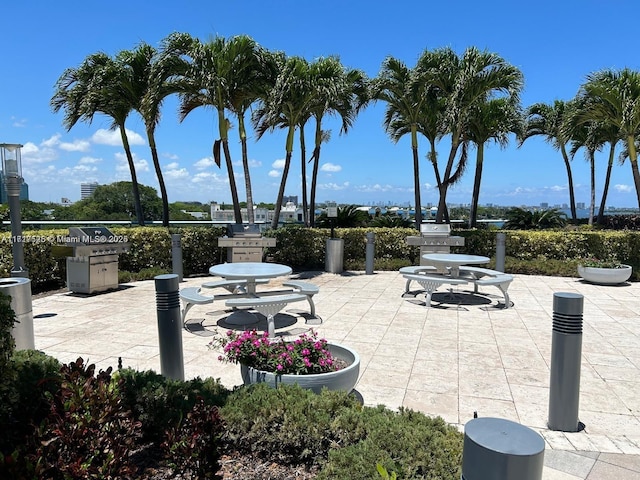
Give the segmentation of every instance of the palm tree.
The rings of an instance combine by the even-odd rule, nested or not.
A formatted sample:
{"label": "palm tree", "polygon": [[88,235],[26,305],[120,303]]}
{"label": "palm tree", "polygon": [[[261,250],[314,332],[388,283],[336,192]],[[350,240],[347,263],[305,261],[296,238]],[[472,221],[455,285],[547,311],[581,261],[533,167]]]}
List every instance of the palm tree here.
{"label": "palm tree", "polygon": [[384,101],[387,105],[383,122],[385,130],[392,140],[397,143],[405,134],[410,134],[413,159],[415,218],[416,229],[420,229],[422,221],[419,170],[418,137],[418,130],[423,114],[428,92],[424,87],[422,79],[417,70],[409,68],[401,61],[392,57],[387,57],[383,62],[379,76],[372,81],[371,99]]}
{"label": "palm tree", "polygon": [[[309,206],[310,218],[310,225],[315,226],[315,199],[321,149],[321,144],[330,138],[330,133],[322,128],[322,121],[328,115],[338,115],[341,120],[341,126],[340,133],[346,133],[353,123],[357,114],[368,101],[368,82],[365,74],[359,70],[345,68],[337,57],[332,56],[318,59],[310,65],[310,72],[315,98],[309,108],[310,114],[315,120],[314,150],[310,161],[313,161]],[[303,187],[307,184],[303,173]],[[303,201],[307,198],[303,188]]]}
{"label": "palm tree", "polygon": [[[519,69],[511,65],[498,55],[487,51],[481,51],[474,47],[470,47],[459,58],[449,47],[438,52],[441,63],[424,69],[424,82],[438,89],[438,94],[444,98],[445,106],[443,117],[444,131],[451,136],[451,146],[439,190],[440,194],[436,222],[442,223],[446,208],[446,198],[448,187],[456,183],[461,177],[466,167],[467,149],[465,135],[474,106],[502,94],[517,100],[523,85],[523,76]],[[462,148],[456,164],[456,157],[461,146]]]}
{"label": "palm tree", "polygon": [[169,227],[169,205],[167,192],[160,164],[155,138],[155,131],[160,119],[160,108],[165,98],[175,92],[175,88],[169,81],[175,74],[174,63],[170,57],[160,56],[155,48],[143,42],[133,51],[124,50],[116,56],[116,61],[120,62],[129,73],[125,85],[131,96],[136,101],[134,108],[141,116],[145,125],[145,129],[160,190],[162,203],[162,223],[164,227]]}
{"label": "palm tree", "polygon": [[522,117],[519,106],[512,98],[496,98],[472,107],[466,138],[475,144],[477,149],[476,166],[470,212],[469,228],[476,228],[476,223],[484,156],[484,147],[487,142],[493,140],[504,149],[508,143],[510,133],[519,133]]}
{"label": "palm tree", "polygon": [[55,114],[63,108],[64,112],[63,124],[68,132],[79,120],[91,124],[95,113],[101,113],[113,119],[109,129],[119,129],[132,180],[132,186],[136,215],[139,225],[144,226],[145,222],[141,201],[135,166],[125,127],[126,119],[136,105],[136,101],[127,87],[130,81],[128,77],[129,73],[121,63],[115,61],[105,53],[98,53],[88,56],[78,68],[67,68],[56,82],[55,91],[50,103]]}
{"label": "palm tree", "polygon": [[277,66],[273,56],[268,51],[261,47],[252,39],[244,34],[229,39],[226,46],[227,57],[231,64],[232,76],[234,80],[229,86],[227,108],[236,116],[242,152],[242,161],[244,174],[248,224],[254,224],[253,200],[247,148],[247,134],[245,116],[250,107],[260,98],[264,96],[270,87],[274,84],[277,73]]}
{"label": "palm tree", "polygon": [[529,138],[536,136],[543,136],[548,143],[552,145],[555,149],[560,151],[567,171],[569,197],[572,221],[576,221],[577,217],[573,179],[570,160],[567,150],[567,145],[570,139],[566,136],[566,128],[563,126],[567,119],[570,103],[560,100],[555,100],[553,104],[537,103],[531,106],[527,109],[526,118],[521,137],[519,142],[520,146]]}
{"label": "palm tree", "polygon": [[224,37],[217,37],[207,42],[203,43],[187,34],[171,34],[167,40],[165,49],[169,54],[183,58],[190,65],[181,80],[179,89],[181,101],[179,109],[179,116],[182,121],[191,112],[198,107],[207,106],[214,108],[217,115],[219,139],[214,141],[213,150],[214,159],[217,165],[221,165],[220,146],[223,150],[230,186],[235,223],[242,223],[242,218],[233,168],[228,142],[228,132],[231,124],[225,115],[225,110],[229,104],[231,96],[231,90],[240,78],[236,78],[237,66],[233,63],[237,52],[235,45],[231,46],[232,40],[227,41]]}
{"label": "palm tree", "polygon": [[637,136],[640,129],[640,73],[626,68],[620,71],[605,70],[591,74],[587,77],[587,81],[581,87],[580,94],[589,98],[588,107],[583,113],[582,120],[601,122],[606,126],[616,127],[619,137],[623,139],[630,163],[635,186],[638,204],[640,208],[640,175],[636,145]]}
{"label": "palm tree", "polygon": [[301,57],[285,57],[281,55],[276,60],[279,64],[279,73],[273,87],[264,98],[260,99],[258,108],[254,111],[253,122],[259,139],[267,131],[271,131],[277,128],[287,129],[285,149],[285,162],[273,216],[271,228],[276,229],[278,225],[292,154],[295,130],[301,123],[303,118],[307,115],[310,104],[313,98],[313,94],[309,77],[309,63]]}

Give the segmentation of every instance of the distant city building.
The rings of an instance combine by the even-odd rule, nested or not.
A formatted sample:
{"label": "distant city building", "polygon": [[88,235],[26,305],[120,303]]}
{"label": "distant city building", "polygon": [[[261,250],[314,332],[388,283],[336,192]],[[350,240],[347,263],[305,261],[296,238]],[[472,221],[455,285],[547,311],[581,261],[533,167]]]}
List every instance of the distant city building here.
{"label": "distant city building", "polygon": [[91,196],[95,191],[98,186],[98,182],[93,182],[89,183],[81,183],[81,197],[80,195],[81,200],[83,200]]}
{"label": "distant city building", "polygon": [[[2,171],[0,171],[0,203],[8,203],[6,188],[4,179],[4,175]],[[20,193],[19,197],[21,201],[29,201],[29,191],[28,184],[24,182],[24,178],[20,189]]]}
{"label": "distant city building", "polygon": [[283,196],[282,204],[285,205],[289,203],[291,203],[295,205],[298,205],[298,196],[296,195],[294,196]]}
{"label": "distant city building", "polygon": [[549,205],[548,202],[543,202],[541,203],[540,204],[540,208],[544,209],[548,209]]}
{"label": "distant city building", "polygon": [[579,209],[585,209],[586,207],[584,202],[577,202],[576,204],[576,208]]}
{"label": "distant city building", "polygon": [[69,198],[63,197],[62,196],[60,204],[63,206],[69,206],[73,203]]}
{"label": "distant city building", "polygon": [[[279,217],[280,223],[303,222],[302,208],[297,207],[297,205],[291,202],[287,202],[281,209]],[[221,205],[211,201],[210,209],[211,213],[211,220],[215,222],[235,223],[234,211],[232,209],[226,210],[222,210]],[[254,207],[254,223],[269,223],[273,219],[274,211],[263,208]],[[248,222],[247,208],[241,208],[242,219],[244,223]]]}

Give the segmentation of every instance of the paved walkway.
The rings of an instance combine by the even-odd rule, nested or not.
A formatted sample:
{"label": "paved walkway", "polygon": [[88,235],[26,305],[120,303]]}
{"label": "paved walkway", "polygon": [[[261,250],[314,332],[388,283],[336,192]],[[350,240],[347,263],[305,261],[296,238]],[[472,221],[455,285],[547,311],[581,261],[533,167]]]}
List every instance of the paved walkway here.
{"label": "paved walkway", "polygon": [[[424,308],[424,296],[415,292],[403,296],[405,281],[397,272],[327,274],[320,272],[305,272],[293,277],[307,278],[321,288],[316,298],[317,313],[324,322],[306,321],[308,306],[303,302],[289,305],[277,318],[278,331],[296,335],[312,326],[325,338],[351,346],[361,354],[361,376],[356,388],[367,405],[383,404],[394,409],[402,406],[441,417],[460,428],[475,414],[514,420],[538,431],[546,440],[544,480],[640,479],[640,282],[618,286],[593,286],[578,279],[516,275],[509,291],[513,305],[509,310],[497,306],[502,297],[495,287],[482,287],[482,297],[461,292],[456,303],[436,303],[445,300],[445,289],[434,294],[435,307]],[[80,356],[102,368],[116,365],[119,356],[125,366],[160,371],[154,281],[126,284],[116,291],[91,296],[62,292],[33,300],[36,347],[66,363]],[[576,292],[584,295],[584,325],[581,372],[580,419],[587,427],[579,433],[565,433],[547,430],[553,294],[557,292]],[[194,307],[189,314],[190,331],[184,330],[182,335],[186,378],[218,376],[227,387],[241,384],[238,366],[220,363],[207,346],[213,329],[223,327],[228,314],[222,302]],[[180,284],[181,288],[200,285],[205,278],[190,278]],[[279,284],[273,280],[267,288]]]}

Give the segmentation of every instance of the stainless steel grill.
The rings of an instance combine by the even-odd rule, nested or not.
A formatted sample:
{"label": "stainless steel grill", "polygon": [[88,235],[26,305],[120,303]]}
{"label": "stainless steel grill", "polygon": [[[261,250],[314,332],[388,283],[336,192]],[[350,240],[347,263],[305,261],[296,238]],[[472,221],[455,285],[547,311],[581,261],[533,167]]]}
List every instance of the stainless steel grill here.
{"label": "stainless steel grill", "polygon": [[126,237],[113,234],[107,227],[99,226],[95,227],[69,227],[69,235],[66,242],[66,246],[73,248],[73,256],[67,257],[67,287],[70,291],[80,293],[93,293],[118,288],[118,255],[129,250],[129,244]]}
{"label": "stainless steel grill", "polygon": [[465,242],[464,237],[456,236],[451,236],[450,224],[423,223],[421,226],[421,236],[410,236],[405,239],[408,245],[420,246],[420,265],[426,265],[427,263],[422,257],[423,254],[430,253],[450,253],[450,246],[464,246]]}
{"label": "stainless steel grill", "polygon": [[263,257],[263,249],[266,247],[276,247],[276,239],[262,236],[258,225],[229,224],[227,227],[227,235],[218,239],[218,246],[227,248],[227,262],[261,262]]}

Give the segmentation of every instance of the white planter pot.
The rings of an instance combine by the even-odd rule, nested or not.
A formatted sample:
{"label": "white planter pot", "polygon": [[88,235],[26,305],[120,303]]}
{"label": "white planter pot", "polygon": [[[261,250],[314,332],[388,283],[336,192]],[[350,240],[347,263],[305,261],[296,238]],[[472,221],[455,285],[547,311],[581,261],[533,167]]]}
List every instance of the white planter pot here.
{"label": "white planter pot", "polygon": [[623,265],[623,268],[603,268],[578,266],[578,273],[585,281],[596,284],[609,285],[617,284],[625,282],[630,278],[632,271],[632,267],[628,265]]}
{"label": "white planter pot", "polygon": [[274,388],[282,384],[297,384],[303,388],[311,390],[316,393],[320,393],[321,389],[325,387],[330,390],[338,390],[351,392],[358,380],[360,364],[360,359],[358,354],[353,350],[347,347],[334,343],[328,342],[327,347],[333,357],[339,359],[343,360],[347,363],[346,367],[338,371],[325,373],[304,375],[286,374],[276,374],[258,370],[252,367],[241,365],[241,373],[244,384],[248,385],[256,383],[265,383]]}

